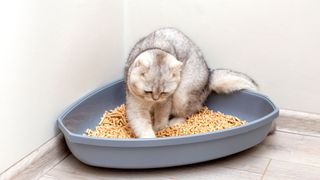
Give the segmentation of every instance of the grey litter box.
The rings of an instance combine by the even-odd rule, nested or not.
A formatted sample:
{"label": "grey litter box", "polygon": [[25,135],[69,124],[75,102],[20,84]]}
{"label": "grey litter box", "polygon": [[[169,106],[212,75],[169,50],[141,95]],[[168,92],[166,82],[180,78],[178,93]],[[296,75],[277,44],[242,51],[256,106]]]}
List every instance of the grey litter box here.
{"label": "grey litter box", "polygon": [[219,95],[212,93],[207,100],[206,104],[210,109],[237,116],[250,122],[245,125],[241,126],[209,133],[177,137],[144,139],[122,139],[100,138],[89,137],[82,135],[87,128],[95,128],[105,110],[110,110],[125,102],[124,84],[122,80],[111,84],[96,90],[81,99],[69,107],[58,119],[58,124],[65,137],[68,146],[74,156],[84,163],[92,166],[129,169],[152,168],[166,167],[182,165],[206,161],[219,158],[239,152],[249,148],[261,142],[266,136],[273,120],[278,116],[279,109],[265,96],[251,91],[242,91],[227,95]]}

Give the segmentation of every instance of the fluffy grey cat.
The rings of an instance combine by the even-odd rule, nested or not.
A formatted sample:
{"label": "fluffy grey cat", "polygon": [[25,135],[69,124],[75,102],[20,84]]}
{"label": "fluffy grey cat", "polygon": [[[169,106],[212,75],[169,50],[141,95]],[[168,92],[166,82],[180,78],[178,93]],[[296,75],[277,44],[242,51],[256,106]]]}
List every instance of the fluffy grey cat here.
{"label": "fluffy grey cat", "polygon": [[228,93],[243,89],[257,90],[257,84],[249,77],[245,74],[225,69],[217,69],[210,71],[199,48],[184,34],[178,30],[173,28],[163,28],[155,31],[140,40],[136,43],[129,56],[127,61],[125,70],[126,92],[126,110],[128,117],[129,123],[138,138],[155,138],[155,132],[169,126],[184,122],[186,117],[198,111],[202,106],[208,95],[213,91],[220,93]]}

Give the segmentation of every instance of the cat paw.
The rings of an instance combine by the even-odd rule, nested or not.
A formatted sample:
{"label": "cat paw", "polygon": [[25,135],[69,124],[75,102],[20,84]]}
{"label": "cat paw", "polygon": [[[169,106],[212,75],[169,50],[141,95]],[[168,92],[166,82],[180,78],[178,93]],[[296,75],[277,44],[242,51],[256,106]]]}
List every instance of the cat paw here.
{"label": "cat paw", "polygon": [[154,132],[153,131],[151,132],[145,132],[139,135],[138,138],[156,138],[156,136]]}
{"label": "cat paw", "polygon": [[173,118],[169,121],[169,126],[173,126],[181,124],[185,122],[185,118],[177,117]]}
{"label": "cat paw", "polygon": [[161,123],[155,123],[153,127],[153,128],[155,132],[159,131],[165,128],[167,128],[165,127],[169,124],[167,122],[163,122]]}

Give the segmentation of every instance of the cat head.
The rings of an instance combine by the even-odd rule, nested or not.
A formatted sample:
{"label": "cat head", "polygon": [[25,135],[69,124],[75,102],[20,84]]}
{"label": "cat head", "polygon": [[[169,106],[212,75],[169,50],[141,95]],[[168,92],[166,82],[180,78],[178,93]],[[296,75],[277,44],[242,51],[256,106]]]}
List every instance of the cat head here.
{"label": "cat head", "polygon": [[140,54],[134,61],[130,68],[130,72],[128,76],[128,88],[133,95],[140,97],[146,100],[155,102],[160,101],[164,101],[174,93],[180,81],[180,75],[183,63],[179,61],[173,56],[170,54],[160,50],[152,49],[154,50],[148,50]]}

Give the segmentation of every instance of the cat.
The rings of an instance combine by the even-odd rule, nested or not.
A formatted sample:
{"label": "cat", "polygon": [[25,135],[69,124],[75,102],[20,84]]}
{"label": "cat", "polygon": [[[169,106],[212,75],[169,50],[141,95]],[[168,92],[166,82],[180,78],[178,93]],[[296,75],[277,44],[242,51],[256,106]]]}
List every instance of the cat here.
{"label": "cat", "polygon": [[226,69],[218,69],[210,70],[199,48],[182,32],[174,28],[161,28],[148,35],[137,42],[131,51],[127,60],[125,68],[126,100],[126,110],[129,124],[138,138],[155,138],[155,132],[168,126],[172,126],[184,122],[188,116],[200,110],[205,100],[212,91],[219,93],[229,93],[243,89],[247,89],[257,91],[258,87],[257,83],[248,76],[242,73]]}

